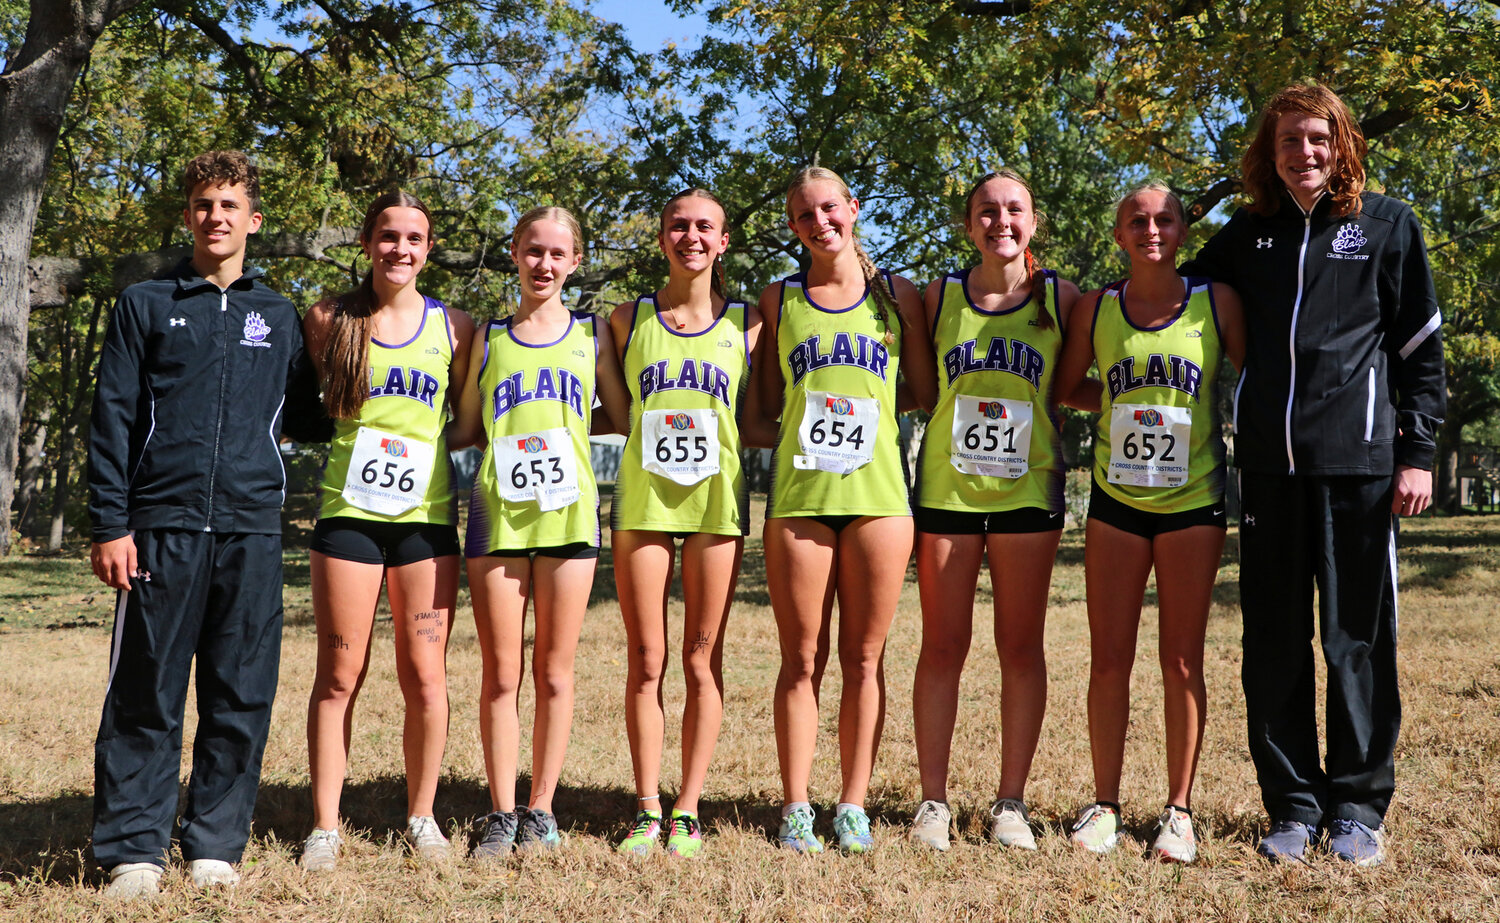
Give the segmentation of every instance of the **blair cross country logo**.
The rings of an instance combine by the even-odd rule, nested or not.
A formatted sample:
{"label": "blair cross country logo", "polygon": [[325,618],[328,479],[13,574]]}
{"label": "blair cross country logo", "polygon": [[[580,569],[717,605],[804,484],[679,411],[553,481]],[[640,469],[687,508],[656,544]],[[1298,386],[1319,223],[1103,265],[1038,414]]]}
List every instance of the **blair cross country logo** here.
{"label": "blair cross country logo", "polygon": [[407,448],[403,440],[399,439],[382,439],[380,443],[381,449],[385,451],[389,456],[397,458],[403,458],[407,457]]}
{"label": "blair cross country logo", "polygon": [[243,337],[240,341],[241,345],[250,346],[268,347],[272,344],[263,342],[271,329],[258,312],[250,312],[246,317],[243,329]]}
{"label": "blair cross country logo", "polygon": [[518,450],[523,451],[528,454],[538,454],[547,450],[547,444],[541,436],[533,435],[523,440],[518,440],[517,445]]}
{"label": "blair cross country logo", "polygon": [[680,431],[694,429],[695,425],[693,419],[690,415],[683,413],[678,413],[670,418],[670,424],[672,429]]}
{"label": "blair cross country logo", "polygon": [[1369,241],[1363,235],[1359,226],[1352,222],[1344,225],[1340,228],[1332,242],[1332,251],[1326,255],[1328,259],[1337,259],[1367,260],[1370,255],[1357,253]]}
{"label": "blair cross country logo", "polygon": [[998,401],[980,401],[978,404],[978,411],[983,414],[986,418],[993,419],[1006,419],[1007,415],[1004,405]]}
{"label": "blair cross country logo", "polygon": [[854,411],[852,403],[849,399],[830,397],[826,399],[826,408],[829,413],[841,416],[852,415]]}
{"label": "blair cross country logo", "polygon": [[1134,416],[1135,421],[1144,427],[1155,427],[1163,425],[1163,418],[1160,412],[1154,409],[1136,410]]}

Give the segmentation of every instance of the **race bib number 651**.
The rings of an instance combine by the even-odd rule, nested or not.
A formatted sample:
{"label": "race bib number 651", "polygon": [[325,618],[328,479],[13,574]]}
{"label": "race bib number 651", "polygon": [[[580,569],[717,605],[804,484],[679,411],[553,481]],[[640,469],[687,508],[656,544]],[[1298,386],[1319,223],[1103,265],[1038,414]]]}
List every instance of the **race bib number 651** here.
{"label": "race bib number 651", "polygon": [[950,461],[954,468],[963,473],[990,477],[1019,478],[1028,472],[1033,408],[1030,400],[1014,400],[957,395],[955,399],[950,448]]}
{"label": "race bib number 651", "polygon": [[1111,410],[1110,433],[1111,451],[1107,473],[1108,482],[1149,487],[1176,487],[1187,482],[1192,427],[1191,408],[1140,404],[1113,404]]}
{"label": "race bib number 651", "polygon": [[560,427],[532,433],[509,434],[495,438],[492,444],[495,460],[495,473],[499,494],[503,500],[513,503],[535,503],[544,511],[559,509],[574,503],[581,495],[578,480],[576,459],[570,432],[565,428]]}

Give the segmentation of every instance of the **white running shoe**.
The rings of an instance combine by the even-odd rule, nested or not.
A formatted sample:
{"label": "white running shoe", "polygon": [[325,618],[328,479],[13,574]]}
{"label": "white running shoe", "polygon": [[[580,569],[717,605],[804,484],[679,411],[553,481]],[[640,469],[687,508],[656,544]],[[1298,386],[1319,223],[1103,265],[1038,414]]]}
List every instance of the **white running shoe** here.
{"label": "white running shoe", "polygon": [[1190,813],[1173,805],[1168,805],[1158,819],[1159,831],[1152,846],[1152,854],[1161,860],[1186,864],[1191,863],[1195,860],[1197,851],[1196,840]]}
{"label": "white running shoe", "polygon": [[335,868],[341,851],[342,840],[336,830],[327,830],[315,828],[305,841],[299,863],[303,870],[310,872],[330,872]]}
{"label": "white running shoe", "polygon": [[1030,850],[1038,849],[1029,821],[1029,815],[1025,804],[1018,799],[1003,798],[996,801],[990,808],[991,821],[991,838],[1000,846]]}
{"label": "white running shoe", "polygon": [[189,871],[192,882],[198,889],[207,889],[217,887],[231,887],[239,883],[239,875],[228,861],[217,859],[196,859],[189,862]]}
{"label": "white running shoe", "polygon": [[150,862],[120,863],[110,869],[110,881],[103,891],[103,896],[112,900],[133,900],[154,898],[159,892],[159,884],[163,871],[162,867]]}
{"label": "white running shoe", "polygon": [[915,814],[909,834],[910,839],[940,852],[947,851],[950,846],[951,811],[945,803],[932,800],[924,800],[919,806]]}
{"label": "white running shoe", "polygon": [[414,850],[421,858],[431,861],[440,861],[447,858],[450,851],[450,844],[433,816],[409,816],[406,838]]}

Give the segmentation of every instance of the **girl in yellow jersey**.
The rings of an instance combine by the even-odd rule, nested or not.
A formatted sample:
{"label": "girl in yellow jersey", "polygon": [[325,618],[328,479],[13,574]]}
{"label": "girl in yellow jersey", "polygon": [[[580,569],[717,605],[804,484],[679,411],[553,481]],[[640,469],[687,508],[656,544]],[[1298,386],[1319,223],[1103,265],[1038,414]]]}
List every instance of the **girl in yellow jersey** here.
{"label": "girl in yellow jersey", "polygon": [[987,555],[994,586],[994,626],[1002,676],[1000,782],[991,813],[991,838],[1005,846],[1036,849],[1024,800],[1024,788],[1041,729],[1047,686],[1043,633],[1050,577],[1063,523],[1063,464],[1051,387],[1066,325],[1079,295],[1077,287],[1038,265],[1030,247],[1041,222],[1029,185],[1014,171],[1002,170],[983,177],[968,194],[964,230],[981,254],[981,264],[931,282],[923,299],[937,354],[939,398],[922,443],[915,514],[917,564],[923,615],[923,638],[913,686],[915,730],[923,793],[911,830],[911,838],[939,851],[948,849],[951,815],[946,796],[950,750],[957,709],[960,677],[971,639],[976,584],[981,564]]}
{"label": "girl in yellow jersey", "polygon": [[775,689],[774,716],[784,798],[780,845],[803,852],[821,851],[807,792],[818,725],[818,688],[827,658],[833,602],[839,602],[838,652],[843,678],[838,728],[844,782],[833,826],[843,852],[865,852],[872,844],[863,804],[874,764],[884,712],[883,650],[911,552],[912,528],[897,429],[897,368],[901,369],[917,403],[930,409],[934,398],[933,358],[918,292],[907,280],[876,271],[853,234],[859,206],[841,179],[830,170],[813,166],[798,173],[787,193],[788,223],[810,255],[808,270],[766,287],[760,298],[765,356],[754,368],[769,415],[781,414],[764,538],[768,587],[780,637],[782,662]]}
{"label": "girl in yellow jersey", "polygon": [[348,758],[350,713],[366,672],[375,611],[383,582],[387,588],[394,629],[398,679],[406,706],[403,743],[407,776],[408,838],[422,856],[446,855],[448,843],[432,812],[448,724],[445,655],[457,587],[458,550],[449,458],[444,433],[450,407],[465,376],[473,325],[470,317],[421,294],[415,284],[432,246],[430,214],[417,198],[398,191],[379,196],[368,208],[359,238],[372,267],[357,289],[313,306],[305,320],[309,350],[322,378],[325,403],[337,426],[323,480],[321,513],[310,546],[314,613],[319,637],[317,670],[308,710],[308,735],[315,828],[305,843],[301,863],[308,870],[332,870],[339,854],[338,806]]}
{"label": "girl in yellow jersey", "polygon": [[1118,203],[1114,239],[1130,259],[1130,278],[1081,297],[1081,322],[1070,324],[1057,393],[1067,394],[1096,360],[1103,384],[1085,553],[1087,604],[1091,634],[1091,672],[1087,704],[1097,800],[1081,812],[1070,833],[1076,846],[1103,853],[1117,845],[1120,823],[1119,791],[1129,707],[1129,683],[1146,580],[1155,567],[1159,605],[1159,652],[1164,685],[1168,796],[1151,852],[1166,861],[1191,862],[1197,854],[1189,801],[1205,724],[1203,653],[1207,614],[1225,536],[1224,461],[1216,410],[1216,380],[1223,355],[1239,369],[1245,348],[1239,297],[1225,285],[1177,275],[1175,257],[1187,230],[1182,204],[1166,186],[1155,182],[1130,192]]}
{"label": "girl in yellow jersey", "polygon": [[729,241],[722,204],[704,189],[688,189],[669,199],[662,213],[658,241],[670,268],[664,288],[617,307],[610,320],[631,398],[630,427],[611,508],[615,573],[628,644],[626,721],[638,797],[637,813],[631,831],[619,845],[620,852],[643,855],[657,848],[664,820],[658,788],[665,721],[660,684],[667,660],[667,598],[672,579],[675,540],[681,539],[684,612],[682,657],[687,689],[682,731],[682,780],[671,812],[666,848],[669,855],[696,856],[703,844],[697,806],[720,727],[723,708],[723,636],[748,527],[747,489],[740,463],[740,422],[748,389],[751,356],[761,327],[758,308],[723,296],[721,260]]}
{"label": "girl in yellow jersey", "polygon": [[[465,551],[482,656],[481,733],[492,806],[472,855],[483,860],[503,856],[513,848],[552,849],[561,841],[552,807],[572,721],[574,658],[599,552],[598,494],[590,464],[588,437],[596,392],[610,421],[605,427],[624,429],[627,400],[608,326],[585,312],[570,312],[561,301],[562,285],[582,261],[582,231],[566,209],[543,207],[523,214],[513,234],[511,251],[520,275],[520,303],[512,315],[489,322],[475,339],[459,414],[462,439],[483,441],[484,452],[471,499]],[[518,808],[515,796],[520,731],[517,701],[522,670],[524,615],[529,601],[535,610],[532,674],[537,701],[532,734],[532,783],[528,806]]]}

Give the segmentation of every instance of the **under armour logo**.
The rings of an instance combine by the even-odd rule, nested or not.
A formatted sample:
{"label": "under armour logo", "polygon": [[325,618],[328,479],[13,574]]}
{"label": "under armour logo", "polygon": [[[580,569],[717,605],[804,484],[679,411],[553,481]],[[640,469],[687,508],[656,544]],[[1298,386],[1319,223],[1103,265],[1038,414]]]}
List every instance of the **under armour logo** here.
{"label": "under armour logo", "polygon": [[169,326],[173,327],[186,325],[186,318],[169,318]]}
{"label": "under armour logo", "polygon": [[1256,238],[1256,249],[1268,249],[1272,247],[1274,240],[1273,238]]}
{"label": "under armour logo", "polygon": [[1242,517],[1242,524],[1245,526],[1255,526],[1255,517],[1250,514],[1244,514]]}

